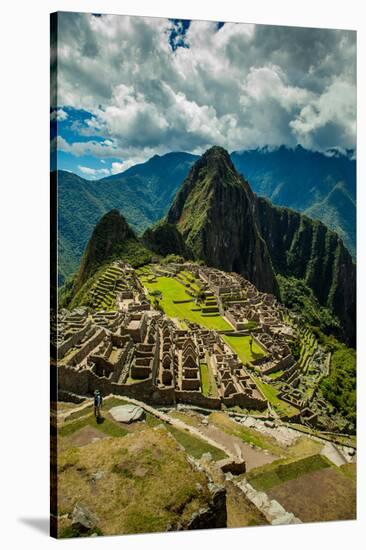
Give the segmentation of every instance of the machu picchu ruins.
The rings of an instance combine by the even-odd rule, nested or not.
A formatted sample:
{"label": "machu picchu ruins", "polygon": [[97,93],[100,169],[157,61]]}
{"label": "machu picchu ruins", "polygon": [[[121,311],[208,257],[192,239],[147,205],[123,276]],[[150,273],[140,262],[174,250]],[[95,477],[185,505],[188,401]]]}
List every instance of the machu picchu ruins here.
{"label": "machu picchu ruins", "polygon": [[[295,317],[271,295],[258,291],[254,285],[236,273],[229,273],[193,263],[155,263],[136,271],[126,262],[119,260],[109,265],[89,289],[86,304],[69,311],[61,309],[58,316],[58,332],[54,342],[58,359],[58,376],[59,392],[87,396],[99,387],[105,395],[112,394],[133,397],[155,405],[188,404],[214,409],[238,406],[248,410],[273,410],[259,381],[274,387],[281,402],[289,405],[287,413],[280,415],[310,426],[318,425],[325,404],[315,396],[317,383],[328,372],[329,358],[309,329],[303,329]],[[211,319],[221,319],[223,323],[219,330],[211,329],[191,320],[167,315],[162,310],[159,299],[162,295],[159,290],[152,290],[159,278],[179,285],[185,294],[184,299],[172,299],[176,305],[184,304],[199,313],[208,326]],[[298,360],[293,357],[290,346],[297,335],[306,343]],[[243,344],[249,355],[244,361],[232,343]]]}
{"label": "machu picchu ruins", "polygon": [[[168,469],[167,462],[174,451],[179,468],[173,484],[186,484],[191,479],[201,479],[199,487],[208,483],[209,492],[196,491],[193,499],[203,503],[203,509],[192,514],[187,501],[185,520],[178,520],[175,515],[159,524],[161,530],[219,527],[230,525],[293,524],[319,517],[317,482],[311,488],[308,498],[314,513],[304,515],[302,503],[293,500],[291,487],[288,495],[260,489],[267,475],[276,475],[276,468],[296,468],[296,482],[301,483],[309,471],[321,471],[326,483],[331,477],[336,491],[342,489],[345,493],[335,494],[332,509],[324,518],[352,518],[356,507],[353,481],[348,479],[342,468],[354,471],[356,456],[354,439],[348,434],[352,429],[319,390],[321,381],[330,373],[330,355],[303,320],[284,306],[272,295],[258,291],[254,285],[240,275],[188,261],[155,261],[135,269],[125,260],[115,260],[106,265],[82,292],[80,301],[71,309],[61,308],[53,326],[52,339],[53,353],[57,356],[58,402],[55,420],[62,449],[59,460],[68,467],[58,471],[61,496],[76,504],[57,524],[59,533],[79,533],[80,502],[70,493],[69,476],[79,476],[67,452],[74,449],[108,452],[117,439],[129,458],[120,465],[113,463],[113,455],[108,457],[112,473],[123,472],[123,484],[134,484],[149,472],[151,484],[165,495],[166,490],[157,474],[144,460],[145,453],[155,453],[157,443],[164,452],[159,454],[159,476]],[[94,423],[91,405],[96,390],[103,396],[103,416]],[[97,518],[85,534],[103,526],[103,532],[114,534],[109,518]],[[132,527],[120,521],[118,531],[131,532]],[[245,512],[240,520],[235,519],[239,501]],[[130,454],[130,445],[144,451]],[[143,515],[139,529],[145,529]]]}

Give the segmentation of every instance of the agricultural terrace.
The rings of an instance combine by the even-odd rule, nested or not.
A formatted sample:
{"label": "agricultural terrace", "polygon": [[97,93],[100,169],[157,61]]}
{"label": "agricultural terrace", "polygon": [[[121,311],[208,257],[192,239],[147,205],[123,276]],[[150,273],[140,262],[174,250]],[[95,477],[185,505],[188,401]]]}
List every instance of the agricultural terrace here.
{"label": "agricultural terrace", "polygon": [[345,467],[337,467],[324,456],[318,454],[291,461],[278,461],[252,470],[246,476],[251,485],[257,490],[266,492],[269,497],[276,500],[287,510],[293,513],[304,522],[341,520],[354,519],[356,514],[355,465],[350,463]]}
{"label": "agricultural terrace", "polygon": [[[162,296],[159,302],[165,314],[172,318],[176,318],[182,321],[186,320],[212,330],[232,330],[232,326],[217,313],[213,314],[203,314],[200,306],[196,304],[194,298],[188,294],[185,286],[177,278],[161,276],[154,277],[144,274],[140,271],[140,279],[142,283],[148,291],[150,299],[152,299],[151,293],[155,291],[161,292]],[[190,288],[197,291],[199,287],[192,282]]]}

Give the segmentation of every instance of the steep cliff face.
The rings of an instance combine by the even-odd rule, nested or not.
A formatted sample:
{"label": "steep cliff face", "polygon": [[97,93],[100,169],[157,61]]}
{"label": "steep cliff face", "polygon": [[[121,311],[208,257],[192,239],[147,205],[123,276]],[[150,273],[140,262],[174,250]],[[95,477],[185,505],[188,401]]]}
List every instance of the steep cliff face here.
{"label": "steep cliff face", "polygon": [[356,268],[350,254],[337,234],[329,229],[322,223],[311,219],[287,208],[275,207],[266,199],[258,198],[257,202],[261,233],[267,244],[275,270],[282,275],[295,277],[302,280],[312,289],[320,304],[331,309],[340,320],[347,340],[350,344],[355,345],[356,285]]}
{"label": "steep cliff face", "polygon": [[175,225],[163,222],[159,222],[159,223],[145,231],[142,238],[143,242],[149,249],[158,254],[164,256],[171,254],[176,254],[189,259],[189,253],[182,236]]}
{"label": "steep cliff face", "polygon": [[260,290],[278,294],[278,288],[267,246],[260,234],[258,217],[255,198],[248,184],[236,171],[227,152],[219,147],[212,147],[195,163],[177,195],[166,219],[168,224],[176,225],[183,238],[189,254],[193,257],[202,260],[208,265],[230,271],[236,271],[253,282]]}
{"label": "steep cliff face", "polygon": [[118,210],[114,209],[103,216],[98,222],[86,247],[82,258],[75,285],[76,292],[99,266],[109,259],[118,254],[120,247],[125,245],[126,241],[137,241],[136,237],[134,233]]}

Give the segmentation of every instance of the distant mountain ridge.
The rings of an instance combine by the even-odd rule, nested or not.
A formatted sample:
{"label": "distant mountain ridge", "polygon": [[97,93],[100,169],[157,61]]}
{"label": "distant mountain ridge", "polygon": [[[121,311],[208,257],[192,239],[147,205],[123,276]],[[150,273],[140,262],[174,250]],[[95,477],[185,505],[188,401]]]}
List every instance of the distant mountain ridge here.
{"label": "distant mountain ridge", "polygon": [[355,259],[356,247],[356,162],[353,151],[340,152],[336,150],[329,150],[324,153],[308,150],[299,145],[293,149],[283,146],[274,149],[262,148],[231,153],[231,157],[236,168],[249,182],[254,192],[258,195],[269,198],[273,204],[290,207],[324,223],[334,230],[338,232],[351,254]]}
{"label": "distant mountain ridge", "polygon": [[[146,162],[132,167],[124,172],[98,180],[90,181],[70,172],[58,171],[57,183],[58,209],[59,283],[62,284],[66,277],[76,271],[84,249],[97,221],[106,213],[115,208],[121,212],[136,233],[140,233],[166,215],[178,190],[198,156],[182,152],[174,152],[161,156],[156,155]],[[273,203],[297,209],[315,219],[319,219],[337,231],[350,251],[354,256],[356,243],[355,227],[356,211],[356,164],[351,155],[331,151],[326,154],[306,150],[301,147],[293,149],[280,147],[276,149],[263,148],[231,153],[231,159],[238,172],[242,174],[256,194],[270,198]]]}
{"label": "distant mountain ridge", "polygon": [[98,180],[87,180],[67,171],[57,171],[58,215],[59,277],[60,284],[77,269],[82,254],[96,224],[101,217],[112,209],[116,209],[120,211],[134,230],[141,233],[149,226],[165,215],[173,199],[177,189],[187,174],[196,157],[187,153],[170,153],[162,157],[155,156],[145,163],[134,166],[122,173]]}
{"label": "distant mountain ridge", "polygon": [[288,208],[275,206],[267,199],[259,197],[257,203],[261,234],[266,243],[276,273],[288,277],[293,277],[303,282],[312,290],[320,305],[327,308],[337,316],[349,341],[354,345],[356,337],[355,319],[356,315],[356,267],[349,252],[344,245],[338,234],[331,230],[321,222],[312,219]]}

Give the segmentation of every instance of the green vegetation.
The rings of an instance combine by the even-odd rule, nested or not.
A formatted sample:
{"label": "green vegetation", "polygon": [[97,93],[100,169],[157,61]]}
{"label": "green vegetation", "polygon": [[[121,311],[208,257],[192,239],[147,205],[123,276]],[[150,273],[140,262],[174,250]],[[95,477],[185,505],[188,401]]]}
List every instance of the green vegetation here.
{"label": "green vegetation", "polygon": [[88,414],[82,417],[78,420],[67,423],[60,427],[58,431],[59,435],[63,437],[71,435],[82,428],[87,426],[91,426],[99,430],[105,434],[109,436],[117,437],[121,437],[125,436],[128,432],[127,430],[117,423],[114,422],[105,417],[103,417],[101,422],[97,424],[94,414]]}
{"label": "green vegetation", "polygon": [[[226,342],[238,356],[245,365],[256,359],[264,356],[265,354],[253,339],[251,352],[250,347],[250,336],[230,336],[224,335],[223,337]],[[264,383],[256,376],[252,375],[252,377],[257,386],[264,396],[274,408],[281,416],[292,416],[298,413],[297,409],[291,405],[286,403],[277,397],[278,391],[276,388],[269,384]]]}
{"label": "green vegetation", "polygon": [[280,289],[281,302],[293,311],[299,314],[306,323],[319,326],[323,330],[327,332],[334,331],[339,332],[339,321],[329,308],[322,307],[310,287],[302,280],[277,274],[277,279]]}
{"label": "green vegetation", "polygon": [[[72,280],[68,280],[64,289],[60,290],[59,296],[63,306],[69,306],[74,307],[80,304],[84,304],[84,298],[93,285],[97,277],[103,272],[110,270],[112,261],[118,259],[128,261],[135,269],[151,262],[152,258],[152,252],[146,248],[136,236],[123,217],[115,208],[103,216],[95,227],[86,247],[77,273]],[[105,296],[107,309],[112,305],[108,303],[110,296]]]}
{"label": "green vegetation", "polygon": [[[211,500],[206,475],[193,469],[173,438],[169,437],[164,429],[152,429],[148,427],[142,431],[138,431],[125,438],[108,438],[77,448],[70,448],[60,453],[58,464],[58,485],[59,489],[58,512],[61,517],[59,524],[59,534],[71,526],[71,514],[76,502],[83,502],[98,519],[97,527],[106,535],[164,531],[170,526],[176,527],[179,522],[184,526],[195,512],[202,508],[207,507]],[[102,478],[91,483],[94,473],[101,472]]]}
{"label": "green vegetation", "polygon": [[222,335],[225,341],[238,356],[244,365],[254,360],[265,356],[265,351],[252,339],[252,350],[250,345],[251,337],[249,336],[242,336]]}
{"label": "green vegetation", "polygon": [[351,256],[338,235],[320,222],[289,209],[272,205],[266,198],[258,197],[258,210],[262,237],[266,241],[280,287],[281,300],[289,307],[294,307],[310,323],[316,324],[328,333],[338,334],[342,338],[352,343],[355,341],[355,310],[356,268]]}
{"label": "green vegetation", "polygon": [[298,409],[291,405],[279,399],[277,395],[280,392],[275,387],[269,384],[263,382],[257,377],[253,375],[252,377],[256,384],[259,389],[280,416],[286,416],[290,417],[299,413]]}
{"label": "green vegetation", "polygon": [[215,380],[213,374],[212,369],[208,367],[207,363],[200,363],[200,371],[202,388],[202,392],[204,396],[211,397],[218,397],[218,392]]}
{"label": "green vegetation", "polygon": [[95,181],[90,181],[66,171],[59,171],[57,186],[58,195],[59,247],[59,266],[60,284],[77,269],[82,254],[88,239],[101,216],[113,208],[119,209],[133,229],[140,234],[148,227],[164,216],[169,207],[178,187],[185,177],[190,167],[197,157],[189,154],[176,152],[159,158],[155,157],[144,163],[122,173]]}
{"label": "green vegetation", "polygon": [[193,436],[187,432],[176,428],[167,424],[166,426],[169,431],[174,437],[185,449],[187,453],[191,455],[195,458],[200,458],[205,453],[210,452],[214,460],[219,460],[227,457],[225,452],[205,442],[205,441]]}
{"label": "green vegetation", "polygon": [[356,482],[357,476],[357,467],[356,463],[349,463],[341,466],[340,465],[340,469],[344,475],[345,475]]}
{"label": "green vegetation", "polygon": [[170,317],[189,321],[211,329],[222,330],[230,330],[232,327],[219,315],[203,315],[195,303],[193,298],[188,294],[185,286],[175,278],[169,277],[156,277],[155,282],[151,282],[147,276],[143,276],[141,279],[142,284],[147,288],[150,294],[157,290],[161,292],[162,296],[160,303],[163,311]]}
{"label": "green vegetation", "polygon": [[[73,412],[65,418],[65,423],[75,420],[84,416],[92,412],[94,408],[93,403],[89,403],[91,404],[81,409]],[[118,397],[109,397],[105,399],[104,398],[103,403],[102,410],[106,411],[110,409],[115,406],[123,405],[128,404],[128,402]],[[68,409],[79,407],[72,403],[72,407],[68,407]]]}
{"label": "green vegetation", "polygon": [[252,486],[259,491],[267,491],[273,487],[290,480],[295,479],[305,474],[330,467],[331,463],[327,458],[321,455],[314,455],[302,459],[280,464],[273,463],[262,467],[260,473],[258,473],[258,469],[254,469],[246,475],[246,477]]}
{"label": "green vegetation", "polygon": [[292,341],[289,341],[289,346],[292,354],[295,360],[297,361],[300,359],[301,351],[301,343],[299,339],[298,338]]}
{"label": "green vegetation", "polygon": [[89,277],[93,275],[101,266],[119,256],[124,250],[129,241],[134,241],[134,245],[137,246],[137,240],[134,233],[118,210],[113,209],[102,217],[96,225],[85,249],[75,281],[75,291],[79,290]]}
{"label": "green vegetation", "polygon": [[[149,248],[157,254],[173,258],[178,258],[179,262],[181,257],[187,255],[184,241],[182,236],[175,226],[164,222],[165,221],[161,221],[152,227],[147,229],[143,235],[143,241],[146,245]],[[170,261],[176,261],[174,259]]]}
{"label": "green vegetation", "polygon": [[324,396],[339,412],[344,417],[355,427],[356,423],[356,351],[338,342],[334,339],[328,339],[331,343],[330,345],[334,350],[332,354],[329,376],[323,379],[320,384],[320,389]]}
{"label": "green vegetation", "polygon": [[176,254],[169,254],[162,258],[161,262],[164,266],[164,264],[175,263],[183,264],[186,261],[184,257]]}
{"label": "green vegetation", "polygon": [[231,483],[226,485],[226,496],[227,518],[227,528],[265,525],[269,524],[265,517],[253,503],[249,501],[241,490],[233,484]]}
{"label": "green vegetation", "polygon": [[301,520],[305,522],[314,521],[324,521],[346,519],[354,519],[356,515],[356,488],[352,470],[348,471],[337,467],[325,457],[318,454],[315,454],[295,460],[278,461],[253,469],[245,475],[249,483],[258,490],[266,492],[269,498],[277,500],[285,509],[290,511]]}
{"label": "green vegetation", "polygon": [[267,376],[273,380],[275,380],[283,375],[285,371],[283,370],[278,370],[278,371],[268,374]]}
{"label": "green vegetation", "polygon": [[[93,404],[81,410],[71,414],[65,421],[65,423],[59,428],[58,432],[61,437],[69,436],[86,426],[92,426],[108,436],[117,437],[121,437],[127,434],[128,430],[118,423],[108,418],[104,415],[101,423],[97,423],[94,416],[91,412],[93,409]],[[164,422],[154,415],[145,411],[145,424],[151,428],[159,425],[163,425],[185,449],[191,455],[196,458],[200,458],[205,452],[210,452],[215,461],[226,457],[226,454],[221,450],[190,434],[183,430],[174,427],[169,424]],[[127,402],[117,397],[112,397],[105,400],[103,405],[105,411],[115,406],[126,404]],[[183,420],[188,423],[185,416]],[[192,421],[191,425],[196,425]]]}
{"label": "green vegetation", "polygon": [[85,534],[81,533],[77,528],[71,525],[68,525],[68,526],[62,529],[59,534],[59,538],[74,538],[83,537],[87,535],[88,536],[94,535],[103,536],[103,532],[99,528],[95,528],[90,530]]}
{"label": "green vegetation", "polygon": [[336,435],[319,430],[312,427],[310,428],[306,426],[301,424],[291,423],[291,427],[295,429],[300,432],[318,437],[320,440],[330,441],[339,445],[343,445],[351,447],[356,449],[356,436],[348,434],[338,434]]}
{"label": "green vegetation", "polygon": [[[311,151],[298,146],[293,149],[283,147],[265,152],[258,149],[236,153],[232,153],[231,157],[238,171],[245,174],[253,190],[257,195],[267,197],[275,202],[304,213],[312,219],[318,219],[337,232],[341,236],[351,253],[355,257],[356,229],[355,219],[356,215],[355,203],[356,189],[356,162],[354,158],[350,158],[347,154],[343,155],[328,157],[318,151]],[[308,193],[313,184],[316,189],[315,193]],[[295,178],[297,186],[293,185]],[[316,169],[316,178],[313,176]]]}

